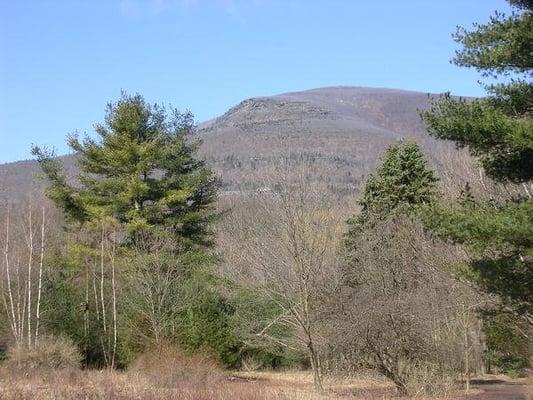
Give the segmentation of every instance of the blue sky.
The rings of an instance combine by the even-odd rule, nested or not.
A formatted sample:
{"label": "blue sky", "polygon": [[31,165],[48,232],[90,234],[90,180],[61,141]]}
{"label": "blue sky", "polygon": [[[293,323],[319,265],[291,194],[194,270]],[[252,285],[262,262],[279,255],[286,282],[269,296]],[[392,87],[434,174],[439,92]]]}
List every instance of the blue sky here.
{"label": "blue sky", "polygon": [[53,146],[61,153],[66,153],[65,136],[74,131],[91,134],[94,123],[102,120],[105,103],[118,98],[122,89],[132,93],[139,92],[150,102],[169,103],[181,109],[191,109],[199,122],[219,115],[244,98],[328,86],[345,85],[400,88],[428,92],[451,91],[455,94],[475,96],[484,93],[477,83],[479,76],[474,70],[462,69],[448,64],[456,46],[450,36],[457,26],[486,21],[494,10],[508,10],[505,0],[457,0],[439,1],[417,0],[89,0],[0,0],[0,163],[30,158],[29,150],[32,143]]}

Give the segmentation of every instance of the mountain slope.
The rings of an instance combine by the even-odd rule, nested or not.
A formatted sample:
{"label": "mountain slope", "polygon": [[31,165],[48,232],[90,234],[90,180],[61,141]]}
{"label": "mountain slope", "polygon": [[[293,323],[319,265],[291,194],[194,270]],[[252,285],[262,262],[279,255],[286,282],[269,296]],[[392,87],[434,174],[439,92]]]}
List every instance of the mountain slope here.
{"label": "mountain slope", "polygon": [[[274,161],[282,157],[289,157],[295,161],[312,160],[319,165],[320,174],[315,179],[324,181],[340,193],[354,194],[359,190],[366,176],[374,167],[380,155],[387,146],[403,138],[412,138],[420,142],[434,167],[444,180],[460,186],[471,172],[470,160],[465,154],[454,150],[451,144],[432,139],[425,132],[424,126],[419,117],[419,110],[427,109],[433,95],[393,89],[377,89],[357,87],[331,87],[244,100],[221,116],[198,126],[198,133],[202,140],[201,154],[222,177],[225,191],[242,191],[262,187],[262,180]],[[13,199],[24,195],[32,184],[40,186],[36,179],[39,169],[34,161],[23,161],[15,163],[0,165],[0,196]],[[74,173],[75,169],[72,156],[65,156],[68,171]]]}
{"label": "mountain slope", "polygon": [[226,187],[231,190],[246,190],[257,186],[274,159],[285,157],[310,159],[319,163],[322,173],[317,179],[325,180],[331,186],[343,193],[357,192],[366,176],[374,167],[380,155],[388,145],[405,138],[412,138],[420,143],[431,160],[435,168],[446,182],[463,182],[466,175],[471,173],[468,156],[454,149],[452,144],[436,140],[428,136],[418,112],[428,108],[434,95],[400,90],[351,87],[333,87],[244,100],[220,117],[199,126],[199,132],[204,142],[202,153],[223,177]]}

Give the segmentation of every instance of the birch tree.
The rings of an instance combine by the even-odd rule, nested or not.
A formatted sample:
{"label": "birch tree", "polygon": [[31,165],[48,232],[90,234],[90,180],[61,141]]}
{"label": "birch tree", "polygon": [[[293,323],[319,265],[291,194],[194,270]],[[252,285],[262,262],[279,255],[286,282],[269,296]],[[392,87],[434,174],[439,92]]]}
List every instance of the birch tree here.
{"label": "birch tree", "polygon": [[[0,273],[0,285],[2,301],[12,336],[17,346],[34,347],[38,342],[41,316],[41,301],[46,239],[46,205],[41,205],[39,213],[35,213],[31,200],[18,207],[8,204],[3,209],[5,230],[2,236],[3,246],[2,269]],[[34,268],[36,263],[38,267],[36,272]]]}

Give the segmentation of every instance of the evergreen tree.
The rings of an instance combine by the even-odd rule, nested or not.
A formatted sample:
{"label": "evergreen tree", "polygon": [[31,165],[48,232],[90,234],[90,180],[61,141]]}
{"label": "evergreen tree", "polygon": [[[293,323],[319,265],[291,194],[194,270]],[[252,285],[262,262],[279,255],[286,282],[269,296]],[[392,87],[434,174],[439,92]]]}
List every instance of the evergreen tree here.
{"label": "evergreen tree", "polygon": [[[381,224],[405,216],[412,217],[414,213],[420,206],[432,204],[437,192],[437,179],[429,167],[426,159],[419,145],[412,141],[404,141],[389,147],[384,154],[381,163],[373,174],[369,175],[358,203],[360,211],[347,220],[348,230],[344,239],[343,282],[348,286],[353,286],[361,279],[360,275],[363,268],[358,251],[368,239],[366,234],[372,231]],[[381,252],[381,249],[373,249],[377,252]]]}
{"label": "evergreen tree", "polygon": [[48,150],[34,147],[33,151],[51,184],[48,191],[49,197],[63,210],[71,222],[83,223],[105,217],[112,217],[122,224],[133,238],[138,231],[168,230],[182,245],[209,245],[209,223],[213,218],[213,205],[216,195],[217,180],[211,170],[195,157],[199,142],[192,139],[194,129],[193,116],[189,113],[180,113],[174,109],[168,111],[163,107],[147,104],[141,95],[129,96],[124,94],[118,102],[108,104],[104,124],[95,125],[98,140],[87,136],[82,141],[75,135],[69,137],[68,144],[76,154],[80,173],[78,177],[79,185],[70,184],[59,163]]}
{"label": "evergreen tree", "polygon": [[389,147],[384,154],[381,164],[373,174],[369,175],[359,201],[360,213],[347,221],[351,228],[348,237],[358,229],[376,219],[384,218],[393,212],[399,210],[407,211],[419,205],[432,203],[436,190],[437,179],[430,169],[421,149],[417,143],[412,141],[406,141]]}
{"label": "evergreen tree", "polygon": [[487,291],[500,295],[507,309],[512,309],[533,325],[533,200],[531,196],[531,182],[533,178],[533,84],[530,80],[533,70],[533,2],[524,0],[510,0],[510,4],[516,8],[510,16],[498,12],[485,24],[475,24],[472,32],[460,27],[454,37],[461,47],[453,61],[456,65],[475,68],[485,76],[494,78],[505,77],[505,83],[486,85],[487,97],[473,100],[455,99],[446,95],[435,102],[430,110],[421,114],[431,134],[436,137],[455,141],[459,147],[465,147],[478,158],[489,176],[497,180],[522,184],[526,194],[525,198],[511,200],[505,205],[464,203],[452,208],[440,206],[427,211],[424,215],[427,223],[440,233],[457,241],[469,245],[472,251],[471,277]]}
{"label": "evergreen tree", "polygon": [[455,141],[459,147],[467,147],[474,156],[478,157],[489,175],[495,179],[520,183],[530,183],[533,177],[533,84],[529,79],[533,71],[533,3],[526,1],[509,1],[519,9],[508,16],[497,12],[487,24],[475,24],[472,32],[460,27],[453,38],[462,45],[453,61],[456,65],[475,68],[485,76],[498,77],[511,77],[510,81],[505,83],[485,85],[489,96],[476,100],[455,99],[446,94],[435,103],[430,111],[421,113],[431,134],[437,137]]}
{"label": "evergreen tree", "polygon": [[[111,321],[103,322],[104,308],[112,313],[114,328],[118,333],[117,364],[113,364],[115,352],[113,346],[111,362],[104,352],[92,361],[91,349],[103,348],[101,330],[96,334],[78,329],[84,336],[83,340],[75,337],[85,350],[87,360],[95,364],[122,365],[145,346],[171,340],[190,350],[211,349],[227,364],[237,365],[238,343],[233,337],[229,324],[232,310],[216,287],[217,280],[212,270],[213,256],[206,251],[212,246],[211,223],[216,217],[214,205],[218,183],[213,172],[195,156],[200,143],[194,139],[194,122],[191,114],[146,103],[141,95],[123,95],[117,102],[108,104],[104,123],[95,125],[96,138],[70,136],[68,142],[75,154],[80,173],[74,183],[66,174],[60,162],[50,150],[34,147],[33,151],[49,181],[47,194],[64,213],[71,229],[82,242],[70,246],[86,249],[79,261],[75,282],[80,285],[78,292],[82,294],[90,287],[98,285],[89,277],[95,274],[94,266],[99,264],[98,280],[102,283],[98,299],[87,296],[85,309],[89,319],[86,324],[109,333]],[[154,306],[152,302],[159,302],[158,315],[166,316],[161,321],[152,320],[162,325],[155,335],[153,329],[147,327],[147,316]],[[129,298],[116,302],[117,294],[126,293]],[[133,341],[134,334],[142,338],[144,343]],[[194,327],[202,330],[201,336]]]}

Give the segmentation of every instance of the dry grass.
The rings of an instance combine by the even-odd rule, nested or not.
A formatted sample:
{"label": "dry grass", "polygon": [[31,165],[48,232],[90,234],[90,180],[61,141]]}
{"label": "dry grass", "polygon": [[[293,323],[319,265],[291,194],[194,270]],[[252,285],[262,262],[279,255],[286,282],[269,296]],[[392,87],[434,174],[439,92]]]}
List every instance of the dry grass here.
{"label": "dry grass", "polygon": [[7,366],[12,369],[18,369],[26,371],[34,369],[75,369],[79,367],[81,362],[82,357],[74,343],[69,339],[61,337],[47,336],[43,336],[34,347],[29,348],[25,345],[14,346],[9,349],[7,355],[8,357]]}
{"label": "dry grass", "polygon": [[125,399],[162,400],[170,399],[185,400],[280,400],[326,399],[330,397],[315,396],[307,390],[303,391],[270,386],[265,383],[226,378],[219,381],[207,383],[200,381],[176,381],[173,386],[160,386],[140,374],[133,375],[114,371],[78,371],[74,372],[60,371],[22,376],[15,376],[3,370],[0,374],[1,383],[0,398],[7,400],[53,400],[81,399],[94,400],[121,400]]}
{"label": "dry grass", "polygon": [[[108,370],[88,370],[68,369],[56,370],[48,369],[23,371],[6,367],[0,367],[0,400],[66,400],[75,399],[98,400],[124,400],[128,399],[149,400],[305,400],[382,400],[396,398],[395,391],[391,384],[384,379],[371,375],[354,378],[326,379],[326,392],[320,395],[313,392],[312,377],[309,373],[303,371],[273,372],[260,372],[228,374],[219,369],[210,360],[190,358],[177,354],[173,357],[162,359],[157,356],[149,356],[142,358],[128,371],[123,372]],[[467,398],[462,391],[457,391],[445,399],[483,399],[483,392],[474,388]],[[493,399],[505,399],[500,397],[489,397]],[[511,400],[517,397],[506,397]]]}
{"label": "dry grass", "polygon": [[114,400],[136,399],[157,400],[173,399],[182,400],[323,400],[336,398],[343,399],[385,399],[388,388],[376,387],[370,382],[356,384],[357,390],[353,390],[348,387],[343,387],[338,383],[322,395],[313,393],[310,377],[305,373],[261,373],[255,376],[218,376],[201,381],[189,374],[188,382],[180,379],[172,382],[165,377],[163,385],[159,385],[160,379],[152,381],[152,375],[147,376],[140,372],[94,371],[46,371],[20,375],[4,368],[0,370],[0,398],[7,400],[61,400],[74,399],[101,400],[105,399]]}
{"label": "dry grass", "polygon": [[204,355],[198,354],[193,355],[185,354],[174,346],[163,345],[158,348],[153,349],[138,357],[129,368],[125,375],[128,380],[139,383],[143,382],[145,386],[151,386],[170,389],[174,388],[179,384],[189,383],[200,384],[207,387],[221,383],[226,379],[226,375],[217,363],[210,358]]}

